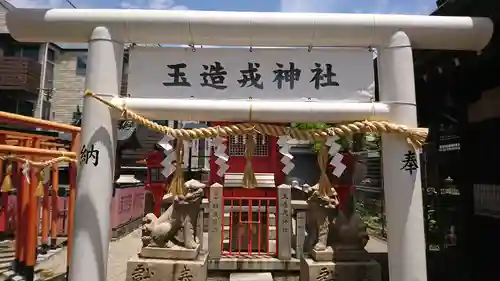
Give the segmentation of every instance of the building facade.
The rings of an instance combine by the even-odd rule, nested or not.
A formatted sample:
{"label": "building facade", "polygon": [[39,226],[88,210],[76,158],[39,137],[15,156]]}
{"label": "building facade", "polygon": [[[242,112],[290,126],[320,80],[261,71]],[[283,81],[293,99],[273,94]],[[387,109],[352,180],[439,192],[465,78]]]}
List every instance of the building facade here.
{"label": "building facade", "polygon": [[34,43],[19,43],[11,36],[6,26],[5,17],[6,13],[11,10],[16,8],[4,0],[0,0],[0,110],[30,116],[46,119],[50,119],[50,102],[53,92],[54,70],[54,63],[56,59],[56,49],[55,45],[48,43],[44,44]]}
{"label": "building facade", "polygon": [[427,244],[429,280],[460,280],[489,281],[498,280],[498,265],[500,261],[498,237],[500,230],[500,175],[496,161],[500,155],[499,143],[500,115],[500,2],[496,0],[456,0],[454,1],[440,1],[442,5],[432,14],[438,16],[455,16],[490,17],[494,23],[494,34],[488,46],[480,52],[448,51],[416,51],[414,55],[415,59],[415,79],[420,126],[429,127],[430,131],[427,147],[424,151],[423,180],[427,233]]}
{"label": "building facade", "polygon": [[83,104],[83,94],[85,87],[86,59],[87,49],[67,49],[59,48],[58,55],[55,66],[55,79],[54,84],[55,90],[52,105],[51,120],[56,122],[65,123],[75,123],[79,117],[78,114],[81,113],[81,108]]}

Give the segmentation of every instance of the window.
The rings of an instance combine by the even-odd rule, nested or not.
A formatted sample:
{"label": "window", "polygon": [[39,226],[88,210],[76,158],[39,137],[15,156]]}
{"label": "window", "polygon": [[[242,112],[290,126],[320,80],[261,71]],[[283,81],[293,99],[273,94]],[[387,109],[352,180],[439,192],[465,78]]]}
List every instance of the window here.
{"label": "window", "polygon": [[55,59],[56,54],[54,49],[53,49],[49,46],[47,53],[45,69],[44,86],[45,91],[49,96],[45,98],[50,98],[50,96],[54,87],[54,81],[55,61],[56,57]]}
{"label": "window", "polygon": [[77,55],[76,70],[76,74],[84,76],[86,74],[87,62],[87,55],[79,55],[78,57]]}
{"label": "window", "polygon": [[54,63],[51,61],[47,61],[46,64],[45,79],[44,83],[44,87],[47,93],[51,93],[54,87]]}
{"label": "window", "polygon": [[27,45],[23,46],[18,44],[9,44],[5,46],[4,47],[3,54],[6,56],[11,56],[29,58],[35,61],[38,61],[39,57],[40,46],[38,45]]}
{"label": "window", "polygon": [[51,104],[51,102],[46,100],[45,100],[41,102],[43,102],[42,117],[45,120],[50,120]]}
{"label": "window", "polygon": [[34,106],[33,102],[25,100],[15,98],[5,97],[0,97],[0,111],[4,111],[32,117],[34,112]]}
{"label": "window", "polygon": [[[247,137],[250,137],[245,135],[246,136],[233,136],[229,138],[229,156],[244,156],[245,154]],[[269,156],[269,140],[267,135],[256,135],[253,136],[255,143],[255,150],[253,156]]]}
{"label": "window", "polygon": [[32,117],[34,112],[34,105],[32,102],[23,100],[18,100],[17,110],[17,114],[28,116]]}
{"label": "window", "polygon": [[168,120],[152,120],[158,124],[168,126],[169,122]]}
{"label": "window", "polygon": [[53,91],[55,86],[54,83],[55,54],[55,50],[49,46],[47,50],[47,55],[45,63],[45,71],[43,85],[43,91],[42,106],[42,110],[41,117],[45,120],[51,120],[51,105],[50,101],[53,95]]}
{"label": "window", "polygon": [[166,181],[166,179],[164,175],[161,172],[163,168],[159,168],[161,167],[157,168],[150,168],[150,180],[149,178],[150,183],[155,182],[161,182]]}
{"label": "window", "polygon": [[20,53],[18,53],[18,49],[14,46],[9,44],[4,46],[3,47],[3,55],[6,56],[16,56]]}
{"label": "window", "polygon": [[35,61],[38,61],[39,57],[40,47],[39,45],[34,45],[36,46],[23,46],[21,50],[21,57],[31,59]]}
{"label": "window", "polygon": [[47,60],[53,62],[57,61],[56,60],[56,54],[55,50],[49,47],[47,53]]}
{"label": "window", "polygon": [[3,111],[13,113],[17,113],[17,100],[11,97],[5,95],[1,95],[3,96],[0,96],[0,111]]}
{"label": "window", "polygon": [[205,168],[209,167],[206,164],[206,163],[209,158],[209,153],[207,153],[208,144],[208,140],[206,139],[199,139],[198,142],[198,167],[201,168]]}

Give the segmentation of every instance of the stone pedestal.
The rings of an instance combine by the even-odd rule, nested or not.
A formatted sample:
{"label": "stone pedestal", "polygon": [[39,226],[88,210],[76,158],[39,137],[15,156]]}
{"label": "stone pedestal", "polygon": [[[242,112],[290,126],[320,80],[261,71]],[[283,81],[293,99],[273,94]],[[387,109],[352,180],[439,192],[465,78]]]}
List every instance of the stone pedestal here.
{"label": "stone pedestal", "polygon": [[369,261],[372,259],[371,258],[369,254],[366,250],[362,249],[363,250],[353,250],[339,249],[335,249],[335,259],[333,259],[337,262],[342,262],[363,261]]}
{"label": "stone pedestal", "polygon": [[349,262],[316,261],[310,258],[305,258],[301,260],[300,277],[300,281],[381,281],[381,266],[375,261]]}
{"label": "stone pedestal", "polygon": [[143,247],[138,255],[142,258],[164,259],[183,260],[195,260],[199,254],[200,248],[199,244],[195,249],[188,249],[175,245],[169,248],[149,247]]}
{"label": "stone pedestal", "polygon": [[207,281],[207,253],[200,253],[195,260],[182,260],[143,258],[137,256],[130,259],[127,264],[127,272],[126,281],[134,281],[138,280],[151,281],[176,281],[180,280],[185,281]]}
{"label": "stone pedestal", "polygon": [[333,261],[334,256],[334,252],[332,248],[333,247],[327,247],[325,250],[319,251],[312,249],[311,254],[312,258],[316,261]]}

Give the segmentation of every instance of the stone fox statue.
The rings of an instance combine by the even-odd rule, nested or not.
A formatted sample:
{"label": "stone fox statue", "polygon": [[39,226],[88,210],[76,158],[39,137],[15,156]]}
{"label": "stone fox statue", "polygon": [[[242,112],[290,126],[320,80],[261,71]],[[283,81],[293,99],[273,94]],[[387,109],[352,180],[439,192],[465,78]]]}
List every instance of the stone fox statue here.
{"label": "stone fox statue", "polygon": [[329,245],[328,237],[331,228],[331,224],[335,223],[337,213],[338,213],[337,207],[338,203],[337,194],[334,188],[332,187],[333,197],[324,196],[324,197],[319,194],[318,185],[311,187],[307,186],[304,190],[309,196],[308,201],[308,215],[306,216],[307,230],[308,234],[305,249],[310,252],[313,248],[317,251],[324,251]]}
{"label": "stone fox statue", "polygon": [[175,197],[171,206],[158,218],[152,213],[147,214],[143,219],[143,229],[142,236],[143,246],[162,247],[171,247],[175,245],[191,249],[195,249],[199,244],[195,237],[195,230],[197,223],[198,214],[200,209],[203,196],[203,188],[190,186],[186,183],[186,187],[188,192],[185,196],[181,195]]}
{"label": "stone fox statue", "polygon": [[357,213],[354,206],[354,198],[351,194],[345,203],[346,208],[342,211],[338,209],[338,202],[336,196],[336,190],[332,188],[333,198],[321,198],[318,193],[318,185],[311,187],[307,186],[303,189],[309,196],[308,203],[309,209],[306,217],[308,234],[305,246],[305,251],[310,251],[313,249],[317,251],[324,251],[328,246],[332,246],[337,249],[354,250],[363,250],[369,239],[366,229],[366,225],[361,219]]}

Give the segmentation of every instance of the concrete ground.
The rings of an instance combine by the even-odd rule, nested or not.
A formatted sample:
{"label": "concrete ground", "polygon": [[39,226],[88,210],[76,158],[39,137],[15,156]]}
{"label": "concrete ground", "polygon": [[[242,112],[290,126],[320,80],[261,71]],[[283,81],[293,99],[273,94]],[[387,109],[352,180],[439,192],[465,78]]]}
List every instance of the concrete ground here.
{"label": "concrete ground", "polygon": [[[108,281],[125,281],[127,261],[133,256],[137,255],[142,245],[141,238],[141,231],[138,229],[120,239],[110,242],[108,261]],[[66,271],[66,257],[67,253],[65,248],[65,250],[40,264],[37,268],[54,274],[58,274]]]}
{"label": "concrete ground", "polygon": [[372,236],[370,236],[370,239],[366,247],[365,248],[368,252],[373,253],[387,253],[387,242],[379,238]]}
{"label": "concrete ground", "polygon": [[[125,281],[127,261],[132,257],[138,253],[142,245],[140,238],[141,233],[139,229],[138,229],[120,239],[111,242],[108,261],[108,281]],[[41,263],[37,268],[50,272],[55,273],[55,274],[65,272],[66,268],[66,250],[63,251],[55,255],[49,259]],[[366,248],[371,253],[387,253],[387,246],[386,242],[375,237],[371,237]],[[207,233],[204,234],[204,246],[208,245],[208,240]]]}

